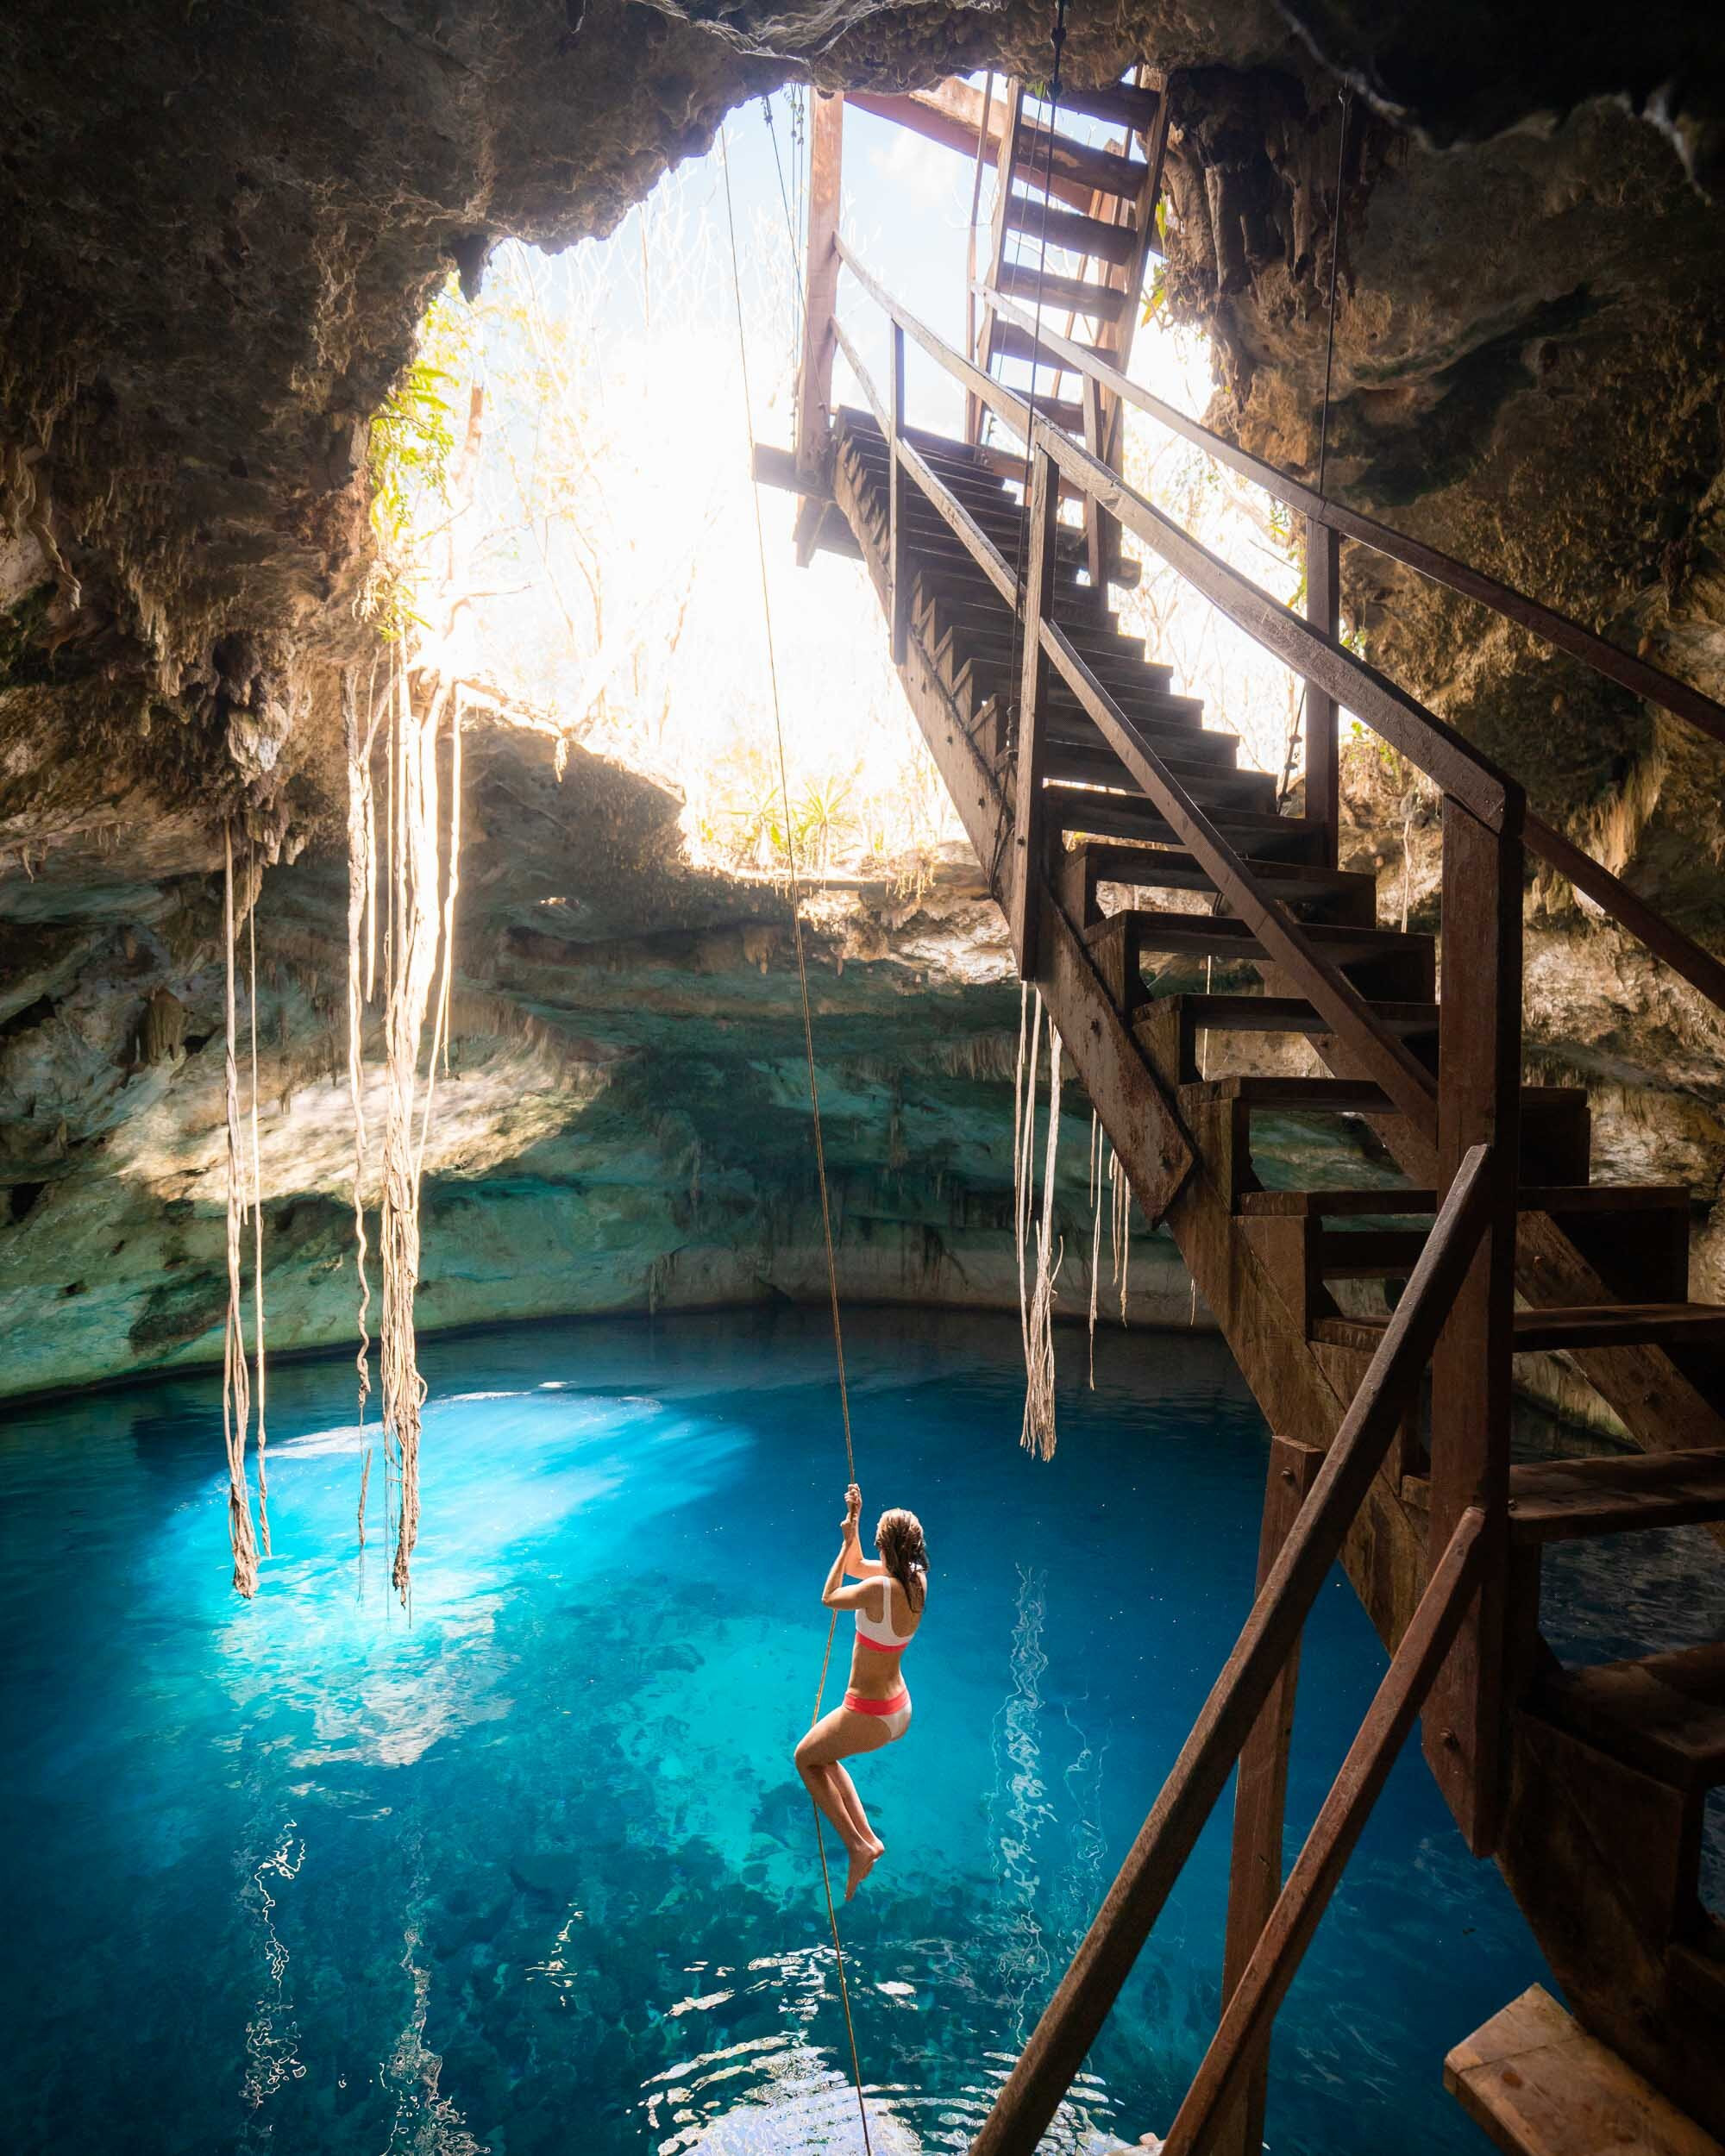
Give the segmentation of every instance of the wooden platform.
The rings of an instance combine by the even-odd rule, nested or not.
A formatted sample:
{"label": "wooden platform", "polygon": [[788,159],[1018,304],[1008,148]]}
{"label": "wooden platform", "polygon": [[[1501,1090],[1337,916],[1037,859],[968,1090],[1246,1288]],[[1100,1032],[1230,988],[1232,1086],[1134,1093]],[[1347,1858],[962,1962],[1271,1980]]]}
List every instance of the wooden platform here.
{"label": "wooden platform", "polygon": [[1516,2156],[1722,2156],[1721,2144],[1673,2106],[1609,2048],[1587,2034],[1542,1987],[1534,1985],[1449,2053],[1445,2064],[1445,2085],[1497,2147]]}

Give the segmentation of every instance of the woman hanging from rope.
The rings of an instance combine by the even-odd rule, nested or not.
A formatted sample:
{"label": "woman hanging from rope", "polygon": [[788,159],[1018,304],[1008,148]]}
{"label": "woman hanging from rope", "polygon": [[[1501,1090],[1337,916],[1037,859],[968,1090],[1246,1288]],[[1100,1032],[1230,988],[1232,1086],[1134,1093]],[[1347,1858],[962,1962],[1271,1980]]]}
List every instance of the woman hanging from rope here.
{"label": "woman hanging from rope", "polygon": [[815,1723],[795,1748],[795,1764],[818,1808],[836,1827],[850,1856],[847,1902],[885,1851],[874,1833],[844,1759],[889,1745],[905,1733],[913,1715],[910,1698],[900,1676],[900,1658],[919,1626],[927,1592],[927,1557],[921,1525],[911,1512],[896,1508],[882,1514],[875,1532],[879,1558],[864,1557],[858,1541],[861,1491],[854,1482],[847,1490],[841,1545],[822,1591],[822,1601],[830,1609],[854,1611],[856,1632],[850,1683],[843,1704]]}

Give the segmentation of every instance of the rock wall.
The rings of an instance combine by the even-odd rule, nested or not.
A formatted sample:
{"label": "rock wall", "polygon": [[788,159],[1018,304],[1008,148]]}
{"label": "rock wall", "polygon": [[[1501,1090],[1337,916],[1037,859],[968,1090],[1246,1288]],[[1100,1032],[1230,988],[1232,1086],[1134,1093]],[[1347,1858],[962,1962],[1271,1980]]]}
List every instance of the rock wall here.
{"label": "rock wall", "polygon": [[[425,1330],[555,1315],[825,1299],[826,1284],[797,976],[785,893],[770,885],[701,874],[683,859],[674,799],[650,782],[576,751],[560,780],[549,737],[481,723],[467,741],[467,830],[448,1071],[440,1075],[426,1166],[419,1319]],[[225,1301],[226,1173],[220,887],[203,875],[145,882],[117,875],[52,918],[9,916],[0,1021],[0,1395],[220,1359]],[[973,862],[957,853],[923,880],[825,889],[810,902],[814,1029],[843,1291],[847,1299],[1013,1307],[1018,1293],[1012,1197],[1013,1087],[1020,1003],[1000,919]],[[352,1205],[353,1118],[346,1075],[345,871],[317,853],[267,871],[257,911],[259,1094],[268,1338],[278,1353],[353,1340],[358,1296]],[[1059,1188],[1066,1314],[1088,1308],[1089,1116],[1069,1091]],[[1132,1322],[1205,1323],[1168,1238],[1137,1234],[1127,1274]],[[366,1115],[375,1135],[385,1108],[374,1037]],[[248,1006],[242,981],[242,1093],[249,1100]],[[376,1135],[365,1192],[376,1240]]]}
{"label": "rock wall", "polygon": [[[281,1340],[340,1338],[350,1299],[335,1032],[341,948],[336,668],[360,649],[368,419],[407,357],[427,292],[454,266],[470,283],[504,233],[558,247],[605,230],[737,103],[787,78],[894,87],[995,60],[1045,72],[1043,7],[736,0],[724,8],[618,0],[142,2],[121,21],[98,0],[24,0],[0,24],[0,1277],[14,1389],[209,1355],[219,1251],[216,918],[210,877],[229,813],[271,863],[259,925],[265,1144]],[[1719,190],[1725,24],[1715,9],[1539,9],[1132,0],[1071,16],[1070,71],[1096,80],[1138,55],[1168,72],[1175,120],[1165,304],[1216,339],[1219,424],[1310,477],[1328,379],[1327,487],[1551,600],[1718,695],[1725,687],[1725,221]],[[530,736],[488,746],[448,1119],[430,1157],[430,1321],[804,1289],[814,1263],[794,1016],[776,896],[691,872],[674,845],[674,804],[607,767],[578,764],[562,787]],[[994,920],[958,873],[913,904],[885,890],[854,893],[822,928],[822,1039],[848,1205],[844,1262],[861,1291],[1000,1299],[1009,1101],[1000,1067],[1017,1018]],[[1466,606],[1351,550],[1347,611],[1370,655],[1527,780],[1537,805],[1703,938],[1725,930],[1725,756]],[[1720,1280],[1725,1108],[1717,1020],[1557,889],[1530,890],[1530,1048],[1543,1069],[1586,1077],[1609,1168],[1687,1177],[1697,1197],[1698,1291]],[[1361,743],[1348,759],[1354,858],[1380,869],[1385,916],[1433,917],[1433,803],[1411,777]],[[1162,1274],[1147,1306],[1178,1318],[1183,1286]],[[1355,93],[1339,167],[1339,88]]]}

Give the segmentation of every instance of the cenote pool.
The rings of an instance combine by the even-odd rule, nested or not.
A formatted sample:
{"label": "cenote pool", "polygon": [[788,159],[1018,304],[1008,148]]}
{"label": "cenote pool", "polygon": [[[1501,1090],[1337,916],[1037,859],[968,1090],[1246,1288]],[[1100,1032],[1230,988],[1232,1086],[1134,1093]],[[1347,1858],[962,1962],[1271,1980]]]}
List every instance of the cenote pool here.
{"label": "cenote pool", "polygon": [[[789,1315],[541,1328],[426,1345],[425,1516],[411,1624],[389,1596],[383,1546],[356,1557],[350,1370],[337,1362],[274,1371],[269,1500],[277,1552],[253,1606],[229,1593],[216,1388],[177,1382],[14,1414],[0,1451],[0,1677],[3,2146],[68,2155],[276,2149],[292,2156],[846,2149],[858,2144],[807,1804],[788,1759],[812,1702],[844,1474],[826,1343],[818,1323]],[[1250,1593],[1264,1457],[1262,1423],[1219,1344],[1164,1336],[1100,1341],[1095,1392],[1082,1390],[1082,1338],[1064,1336],[1061,1450],[1046,1468],[1019,1453],[1016,1322],[856,1316],[850,1333],[866,1507],[908,1501],[923,1515],[935,1563],[930,1619],[907,1670],[918,1710],[911,1738],[857,1773],[889,1852],[847,1916],[847,1949],[880,2150],[962,2148],[1101,1893],[1223,1657]],[[1479,2147],[1438,2080],[1442,2050],[1544,1971],[1495,1871],[1469,1862],[1416,1756],[1402,1761],[1280,2021],[1268,2134],[1276,2156]],[[1101,2150],[1165,2125],[1215,2018],[1226,1817],[1214,1823],[1050,2146]],[[1303,1832],[1383,1666],[1378,1646],[1339,1576],[1309,1629],[1290,1810]]]}

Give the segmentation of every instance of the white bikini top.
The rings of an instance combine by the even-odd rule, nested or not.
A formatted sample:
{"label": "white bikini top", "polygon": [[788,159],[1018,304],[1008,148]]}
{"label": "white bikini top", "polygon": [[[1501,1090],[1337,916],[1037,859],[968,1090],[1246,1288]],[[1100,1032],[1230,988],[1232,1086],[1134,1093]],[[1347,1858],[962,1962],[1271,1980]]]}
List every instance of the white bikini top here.
{"label": "white bikini top", "polygon": [[862,1644],[878,1651],[900,1651],[908,1645],[915,1628],[902,1633],[894,1629],[892,1620],[893,1599],[892,1595],[893,1580],[890,1575],[877,1576],[885,1590],[885,1619],[880,1622],[869,1617],[864,1608],[859,1605],[854,1612],[856,1636]]}

